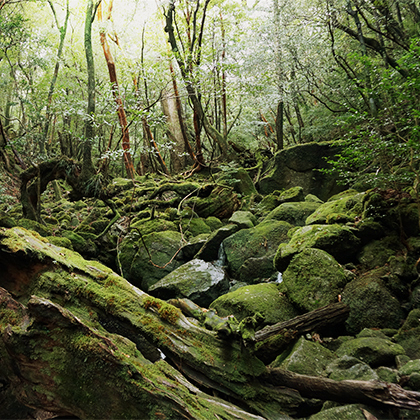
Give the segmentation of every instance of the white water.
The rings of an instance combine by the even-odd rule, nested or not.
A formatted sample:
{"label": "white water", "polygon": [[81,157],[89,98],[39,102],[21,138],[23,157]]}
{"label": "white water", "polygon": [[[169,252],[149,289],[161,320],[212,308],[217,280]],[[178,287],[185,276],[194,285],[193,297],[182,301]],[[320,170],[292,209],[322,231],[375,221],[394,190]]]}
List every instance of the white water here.
{"label": "white water", "polygon": [[278,274],[277,278],[276,283],[281,283],[283,281],[282,274],[281,272],[278,272]]}
{"label": "white water", "polygon": [[218,258],[214,263],[215,266],[217,267],[221,267],[225,266],[226,262],[226,256],[224,250],[223,243],[221,243],[218,252]]}

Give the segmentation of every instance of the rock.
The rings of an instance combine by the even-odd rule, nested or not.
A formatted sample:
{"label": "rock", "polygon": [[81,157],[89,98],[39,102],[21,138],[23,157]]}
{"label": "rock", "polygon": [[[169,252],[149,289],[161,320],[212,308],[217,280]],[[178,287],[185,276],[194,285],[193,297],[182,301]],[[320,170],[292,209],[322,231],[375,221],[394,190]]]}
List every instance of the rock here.
{"label": "rock", "polygon": [[323,201],[313,194],[308,194],[307,196],[306,194],[304,201],[308,202],[312,202],[320,204],[322,204],[325,202]]}
{"label": "rock", "polygon": [[223,243],[226,256],[227,265],[230,275],[234,278],[238,277],[239,269],[246,260],[251,257],[260,257],[274,254],[280,243],[288,241],[287,233],[291,226],[289,223],[282,221],[273,222],[271,221],[258,224],[255,228],[243,229],[225,239]]}
{"label": "rock", "polygon": [[219,251],[222,243],[225,239],[238,231],[239,229],[238,225],[234,224],[231,224],[224,226],[211,233],[207,240],[196,254],[195,258],[203,259],[205,261],[214,261],[218,259],[219,255]]}
{"label": "rock", "polygon": [[307,248],[316,248],[324,250],[330,254],[340,263],[350,262],[357,251],[360,240],[354,235],[353,230],[345,226],[336,224],[332,225],[313,225],[301,227],[294,230],[290,241],[286,244],[279,246],[274,260],[274,264],[278,271],[284,272],[293,256]]}
{"label": "rock", "polygon": [[[173,258],[180,249],[182,245],[182,235],[178,232],[171,231],[157,232],[152,233],[143,237],[145,245],[135,230],[124,238],[119,247],[119,262],[121,266],[124,277],[134,285],[144,290],[148,290],[149,287],[181,265],[183,262]],[[151,256],[152,262],[150,260]]]}
{"label": "rock", "polygon": [[388,339],[384,339],[376,337],[361,337],[350,340],[343,343],[335,353],[339,356],[343,356],[345,355],[354,357],[368,364],[372,367],[383,365],[393,365],[395,362],[395,356],[405,354],[404,348],[398,344],[392,342]]}
{"label": "rock", "polygon": [[188,219],[182,219],[181,223],[182,231],[187,237],[195,237],[202,234],[209,234],[211,233],[211,229],[205,222],[202,218],[192,218]]}
{"label": "rock", "polygon": [[227,185],[233,188],[235,192],[239,193],[242,195],[246,196],[258,193],[248,173],[245,169],[241,168],[229,168],[221,173],[218,179],[218,183],[223,185]]}
{"label": "rock", "polygon": [[286,351],[287,355],[281,354],[269,367],[277,367],[301,374],[315,376],[322,376],[326,367],[328,366],[335,357],[331,351],[321,345],[320,343],[307,340],[302,336],[293,346],[290,352]]}
{"label": "rock", "polygon": [[407,355],[408,356],[413,359],[420,359],[420,309],[414,309],[408,314],[407,318],[397,334],[394,338],[396,342],[404,348]]}
{"label": "rock", "polygon": [[217,310],[218,315],[222,317],[233,315],[240,321],[244,318],[255,315],[258,311],[264,318],[264,324],[274,324],[278,322],[285,321],[298,315],[296,310],[288,300],[286,296],[280,293],[278,287],[274,284],[257,284],[255,285],[245,286],[221,296],[211,303],[210,308]]}
{"label": "rock", "polygon": [[247,211],[236,211],[231,217],[228,222],[231,223],[237,224],[240,229],[243,229],[250,228],[254,227],[257,222],[256,218],[251,212]]}
{"label": "rock", "polygon": [[355,334],[359,332],[364,328],[399,328],[401,321],[404,317],[403,311],[399,302],[396,298],[386,287],[381,277],[387,272],[388,267],[383,267],[377,270],[373,270],[350,282],[346,285],[342,294],[342,300],[350,306],[350,314],[346,322],[346,327],[349,333]]}
{"label": "rock", "polygon": [[276,281],[277,277],[277,272],[273,265],[273,261],[274,255],[272,254],[261,257],[256,257],[258,258],[251,257],[244,261],[238,272],[239,280],[244,282],[248,284],[255,283],[259,283],[270,280]]}
{"label": "rock", "polygon": [[165,300],[173,298],[188,298],[199,306],[208,307],[212,301],[229,290],[229,281],[223,269],[203,260],[195,259],[182,265],[148,288],[150,293],[155,296]]}
{"label": "rock", "polygon": [[86,257],[93,257],[97,255],[97,248],[94,242],[90,239],[86,239],[81,235],[73,231],[61,231],[62,237],[66,238],[71,241],[72,246],[74,250],[78,252],[82,255]]}
{"label": "rock", "polygon": [[192,260],[194,257],[200,250],[207,241],[209,236],[208,234],[202,234],[197,236],[189,238],[188,243],[187,243],[183,245],[180,253],[183,259],[186,261]]}
{"label": "rock", "polygon": [[302,187],[304,195],[313,194],[325,201],[333,195],[343,190],[345,188],[337,185],[335,177],[331,175],[320,172],[319,169],[328,167],[325,157],[333,158],[339,151],[341,147],[325,142],[318,142],[316,143],[308,143],[287,148],[278,152],[271,161],[262,179],[258,184],[258,189],[261,194],[269,194],[276,190],[287,189],[297,186]]}
{"label": "rock", "polygon": [[222,227],[223,225],[223,223],[218,218],[213,216],[210,216],[205,219],[206,224],[210,227],[212,232]]}
{"label": "rock", "polygon": [[307,202],[304,201],[300,202],[293,202],[281,204],[269,213],[263,221],[276,220],[282,220],[296,226],[304,226],[307,218],[311,214],[321,205],[315,202]]}
{"label": "rock", "polygon": [[145,236],[154,232],[178,231],[178,227],[174,222],[161,218],[155,218],[151,220],[149,219],[143,219],[131,224],[130,228],[134,230],[138,229],[144,237]]}
{"label": "rock", "polygon": [[229,188],[221,186],[214,187],[216,188],[211,187],[211,193],[205,197],[193,197],[185,201],[185,205],[193,207],[195,212],[201,217],[206,218],[212,216],[222,219],[226,219],[232,216],[232,215],[240,206],[240,202],[236,193]]}
{"label": "rock", "polygon": [[333,257],[323,250],[312,248],[308,248],[293,257],[287,269],[283,274],[283,282],[287,289],[287,295],[293,303],[303,310],[308,312],[337,301],[346,283],[346,276],[343,268]]}
{"label": "rock", "polygon": [[385,366],[381,366],[376,369],[376,373],[381,381],[398,384],[400,380],[400,376],[398,370],[394,369]]}
{"label": "rock", "polygon": [[326,409],[316,414],[309,417],[308,420],[357,420],[378,419],[375,415],[371,414],[371,408],[369,408],[369,411],[365,408],[356,404],[349,404],[347,405],[342,405]]}
{"label": "rock", "polygon": [[346,223],[349,221],[354,222],[355,218],[361,216],[363,212],[363,200],[365,196],[365,193],[359,193],[355,190],[347,190],[342,193],[332,197],[328,201],[317,208],[306,220],[306,224],[314,224],[331,223],[332,215],[335,215],[334,218],[337,222]]}
{"label": "rock", "polygon": [[362,250],[358,253],[357,258],[359,263],[364,265],[368,270],[376,267],[380,267],[384,265],[388,262],[389,258],[393,256],[399,252],[402,252],[405,248],[396,236],[387,236],[382,239],[376,240],[370,242],[362,248]]}
{"label": "rock", "polygon": [[326,367],[325,371],[329,378],[335,380],[339,381],[344,380],[361,380],[365,381],[374,380],[379,380],[378,374],[366,363],[362,362],[358,359],[354,357],[348,355],[344,355],[339,358],[335,360]]}

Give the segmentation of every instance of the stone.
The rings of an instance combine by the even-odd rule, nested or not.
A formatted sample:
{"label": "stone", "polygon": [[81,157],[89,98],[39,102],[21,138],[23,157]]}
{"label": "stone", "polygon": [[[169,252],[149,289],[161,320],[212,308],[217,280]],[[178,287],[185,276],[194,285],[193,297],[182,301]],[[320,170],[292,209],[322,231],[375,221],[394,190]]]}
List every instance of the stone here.
{"label": "stone", "polygon": [[241,287],[234,291],[225,294],[211,303],[210,307],[216,310],[219,316],[223,317],[233,315],[240,321],[247,317],[254,316],[258,311],[264,318],[264,324],[273,324],[290,319],[298,315],[297,311],[289,301],[285,295],[280,293],[278,287],[274,284],[258,284]]}
{"label": "stone", "polygon": [[346,276],[343,268],[333,257],[323,250],[312,248],[308,248],[297,254],[293,258],[287,269],[283,274],[283,282],[287,289],[287,295],[293,303],[303,310],[308,312],[337,301],[346,283]]}
{"label": "stone", "polygon": [[342,294],[342,301],[350,306],[350,313],[346,323],[347,331],[352,334],[356,334],[365,328],[399,328],[402,319],[404,319],[404,313],[398,300],[387,288],[384,282],[381,278],[387,271],[389,267],[384,267],[368,272],[346,284]]}
{"label": "stone", "polygon": [[251,212],[247,211],[235,211],[228,221],[229,223],[233,223],[238,225],[240,229],[243,229],[250,228],[254,227],[257,222],[256,218]]}
{"label": "stone", "polygon": [[235,192],[239,193],[242,195],[247,196],[258,193],[248,173],[245,169],[241,168],[229,168],[221,173],[220,177],[218,179],[218,183],[223,185],[227,185],[233,188]]}
{"label": "stone", "polygon": [[226,256],[226,260],[229,273],[233,278],[237,278],[239,274],[239,269],[246,260],[251,257],[256,258],[274,254],[280,243],[288,241],[287,233],[291,226],[289,223],[283,221],[269,222],[263,222],[254,227],[249,229],[243,229],[225,239],[223,242],[224,249]]}
{"label": "stone", "polygon": [[301,202],[291,202],[281,204],[269,213],[263,221],[274,220],[282,220],[296,226],[304,226],[306,221],[307,217],[315,211],[321,204],[314,202],[307,202],[303,201]]}
{"label": "stone", "polygon": [[181,221],[182,233],[188,237],[195,237],[202,234],[209,234],[211,233],[211,229],[205,222],[202,218],[192,218],[188,219],[184,219]]}
{"label": "stone", "polygon": [[139,234],[134,230],[121,241],[119,249],[119,262],[124,276],[129,282],[145,291],[152,285],[181,265],[183,261],[180,261],[174,258],[182,245],[182,235],[178,232],[171,231],[155,232],[145,236],[141,239]]}
{"label": "stone", "polygon": [[277,272],[273,266],[273,262],[274,254],[258,257],[251,257],[244,261],[242,265],[239,269],[238,274],[239,280],[244,282],[248,284],[255,283],[259,283],[271,280],[275,280],[277,276]]}
{"label": "stone", "polygon": [[342,193],[330,198],[327,202],[319,206],[306,220],[306,224],[321,224],[326,223],[331,220],[331,214],[340,215],[340,217],[335,216],[335,220],[345,223],[349,221],[354,221],[356,217],[360,217],[363,212],[363,200],[365,196],[365,193],[359,193],[355,190],[347,190]]}
{"label": "stone", "polygon": [[408,315],[404,323],[400,329],[397,335],[394,336],[395,341],[399,344],[404,348],[407,355],[408,356],[413,359],[420,359],[420,309],[412,309]]}
{"label": "stone", "polygon": [[388,339],[384,339],[376,337],[361,337],[350,340],[343,343],[335,353],[339,356],[343,356],[345,355],[354,357],[368,364],[372,367],[383,365],[393,365],[395,362],[395,356],[405,354],[404,348],[398,344],[394,343]]}
{"label": "stone", "polygon": [[287,355],[281,354],[269,367],[286,369],[299,374],[315,376],[323,376],[325,369],[335,357],[331,351],[321,345],[320,343],[307,340],[302,336],[293,346],[291,350]]}
{"label": "stone", "polygon": [[285,271],[293,256],[307,248],[316,248],[324,250],[330,254],[340,263],[345,263],[350,262],[352,258],[357,251],[360,240],[354,234],[353,230],[347,227],[338,224],[330,225],[321,225],[317,224],[298,228],[294,230],[290,240],[287,244],[279,246],[274,260],[274,264],[278,271],[282,272]]}
{"label": "stone", "polygon": [[149,288],[149,293],[159,298],[167,300],[173,298],[187,298],[202,307],[208,307],[210,303],[222,294],[226,293],[229,289],[229,281],[223,269],[203,260],[195,259],[182,265],[151,286]]}
{"label": "stone", "polygon": [[379,380],[379,376],[368,364],[361,361],[357,358],[348,355],[344,355],[333,361],[326,367],[325,371],[329,378],[335,380],[339,381],[344,380],[361,380],[365,381],[374,380]]}
{"label": "stone", "polygon": [[[308,420],[365,420],[369,418],[376,419],[378,418],[372,414],[364,408],[356,404],[349,404],[347,405],[342,405],[326,409],[316,414],[309,417]],[[371,415],[367,417],[366,413]]]}

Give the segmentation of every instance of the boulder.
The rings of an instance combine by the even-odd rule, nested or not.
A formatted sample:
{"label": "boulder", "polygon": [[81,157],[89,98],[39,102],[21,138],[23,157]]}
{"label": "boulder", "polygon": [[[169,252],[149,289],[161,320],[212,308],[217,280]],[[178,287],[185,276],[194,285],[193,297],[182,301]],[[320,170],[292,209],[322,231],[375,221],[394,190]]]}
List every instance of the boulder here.
{"label": "boulder", "polygon": [[183,234],[189,237],[195,237],[202,234],[209,234],[212,232],[211,229],[202,218],[188,218],[186,219],[182,219],[181,224]]}
{"label": "boulder", "polygon": [[127,235],[120,244],[118,260],[124,276],[129,282],[143,290],[147,291],[149,287],[178,267],[183,263],[175,258],[182,245],[182,235],[178,232],[170,231],[156,232],[143,236],[144,244],[138,232],[134,231]]}
{"label": "boulder", "polygon": [[346,285],[342,294],[342,299],[346,304],[350,306],[350,313],[346,323],[346,327],[349,333],[355,334],[359,332],[364,328],[399,328],[402,319],[404,319],[404,314],[400,304],[396,297],[389,291],[381,277],[387,273],[387,267],[383,267],[378,269],[373,270],[350,282]]}
{"label": "boulder", "polygon": [[172,221],[167,220],[162,218],[156,218],[152,219],[143,219],[131,224],[130,228],[136,230],[138,229],[144,237],[145,236],[154,232],[178,231],[177,225]]}
{"label": "boulder", "polygon": [[233,278],[237,278],[239,274],[239,269],[246,260],[251,257],[255,258],[274,254],[280,243],[288,241],[287,233],[291,226],[289,223],[282,221],[271,221],[261,223],[254,227],[249,229],[243,229],[225,239],[223,242],[227,265],[230,274]]}
{"label": "boulder", "polygon": [[405,354],[403,347],[398,344],[394,343],[390,340],[377,337],[361,337],[351,340],[345,341],[335,353],[339,356],[345,356],[345,355],[357,358],[363,362],[368,364],[372,367],[383,365],[391,365],[395,364],[395,356]]}
{"label": "boulder", "polygon": [[343,263],[350,262],[357,251],[360,240],[354,235],[354,231],[348,227],[337,224],[331,225],[315,225],[305,226],[294,230],[290,241],[286,244],[280,245],[275,256],[274,263],[278,271],[283,272],[287,267],[293,256],[307,248],[316,248],[324,250],[333,256],[338,262]]}
{"label": "boulder", "polygon": [[324,409],[318,413],[309,417],[308,420],[356,420],[377,419],[377,417],[371,413],[376,412],[370,408],[361,406],[357,404],[350,404],[346,405],[342,405]]}
{"label": "boulder", "polygon": [[251,283],[260,283],[269,280],[276,280],[278,273],[273,266],[273,262],[274,254],[258,257],[251,257],[244,261],[238,272],[238,276],[240,281],[250,284]]}
{"label": "boulder", "polygon": [[342,193],[332,197],[325,203],[319,206],[306,220],[306,224],[314,224],[331,223],[332,219],[336,220],[337,222],[346,223],[350,221],[354,222],[355,218],[361,216],[363,212],[363,200],[365,196],[365,193],[359,193],[355,190],[347,190]]}
{"label": "boulder", "polygon": [[288,189],[299,186],[302,187],[304,195],[313,194],[317,196],[322,200],[326,200],[333,195],[345,189],[342,185],[338,187],[335,176],[319,171],[319,169],[330,167],[325,158],[332,158],[340,151],[340,147],[328,142],[320,142],[318,143],[308,143],[287,148],[278,152],[270,162],[265,174],[257,185],[258,190],[262,194],[269,194],[276,190]]}
{"label": "boulder", "polygon": [[264,221],[273,220],[282,220],[296,226],[304,226],[307,218],[315,211],[316,211],[320,204],[315,202],[308,202],[302,201],[300,202],[290,202],[282,204],[277,207],[268,214],[264,220]]}
{"label": "boulder", "polygon": [[229,168],[221,173],[218,179],[218,184],[226,185],[232,187],[234,191],[242,195],[246,196],[258,193],[248,173],[245,169],[241,168]]}
{"label": "boulder", "polygon": [[343,268],[332,256],[323,250],[312,248],[308,248],[293,257],[287,269],[283,274],[283,282],[287,289],[287,295],[291,301],[293,303],[303,310],[308,312],[337,301],[346,283],[346,276]]}
{"label": "boulder", "polygon": [[277,357],[270,367],[286,369],[299,374],[314,376],[323,376],[325,368],[335,359],[335,355],[329,350],[321,345],[320,343],[308,340],[303,337],[301,337],[288,352],[287,349],[284,353]]}
{"label": "boulder", "polygon": [[232,223],[237,224],[240,229],[243,229],[250,228],[254,227],[257,222],[256,218],[251,212],[247,211],[235,211],[229,220],[229,223]]}
{"label": "boulder", "polygon": [[240,321],[245,318],[255,315],[258,311],[264,318],[263,324],[274,324],[278,322],[285,321],[297,315],[297,311],[289,301],[285,295],[280,293],[278,287],[274,284],[256,284],[242,287],[232,292],[227,293],[217,299],[211,303],[210,308],[217,310],[218,315],[222,317],[233,315]]}
{"label": "boulder", "polygon": [[363,362],[357,358],[348,355],[344,355],[339,358],[333,361],[326,367],[325,371],[329,378],[335,380],[339,381],[344,380],[361,380],[365,381],[374,380],[379,380],[379,376],[368,364]]}
{"label": "boulder", "polygon": [[219,296],[225,293],[229,290],[229,281],[223,269],[203,260],[195,259],[184,264],[176,269],[154,284],[149,287],[149,293],[159,298],[167,300],[173,298],[187,298],[194,302],[199,306],[206,307]]}
{"label": "boulder", "polygon": [[420,359],[420,309],[414,309],[408,314],[407,318],[395,337],[394,336],[395,342],[399,344],[404,348],[407,355],[408,356],[413,359]]}

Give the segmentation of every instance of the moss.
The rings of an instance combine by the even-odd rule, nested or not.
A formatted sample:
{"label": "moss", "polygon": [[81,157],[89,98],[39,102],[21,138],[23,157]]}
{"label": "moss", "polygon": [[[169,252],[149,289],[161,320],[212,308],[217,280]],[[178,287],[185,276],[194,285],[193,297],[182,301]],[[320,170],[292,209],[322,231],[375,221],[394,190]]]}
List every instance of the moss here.
{"label": "moss", "polygon": [[158,218],[150,220],[140,220],[132,224],[131,227],[134,229],[139,229],[142,235],[145,236],[149,234],[154,232],[177,231],[178,229],[176,224],[170,221],[164,219]]}
{"label": "moss", "polygon": [[19,222],[19,226],[29,230],[32,230],[38,233],[42,236],[46,237],[51,235],[51,230],[47,227],[35,221],[27,219],[21,219]]}
{"label": "moss", "polygon": [[156,309],[161,319],[166,321],[173,325],[176,325],[180,317],[181,313],[179,309],[174,306],[159,299],[151,297],[152,296],[147,296],[143,301],[143,305],[146,310],[152,308]]}
{"label": "moss", "polygon": [[209,234],[211,233],[211,229],[205,222],[202,218],[194,218],[192,219],[183,219],[181,222],[182,232],[188,235],[188,236],[195,237],[201,234]]}
{"label": "moss", "polygon": [[215,231],[223,226],[223,223],[218,218],[213,216],[210,216],[205,219],[205,223],[210,227],[211,231]]}
{"label": "moss", "polygon": [[69,250],[73,250],[73,246],[71,241],[68,238],[56,236],[49,236],[46,238],[48,242],[54,245],[61,247],[65,247],[71,249]]}

